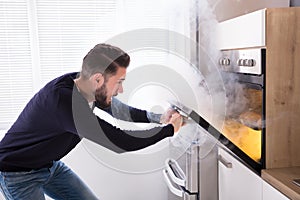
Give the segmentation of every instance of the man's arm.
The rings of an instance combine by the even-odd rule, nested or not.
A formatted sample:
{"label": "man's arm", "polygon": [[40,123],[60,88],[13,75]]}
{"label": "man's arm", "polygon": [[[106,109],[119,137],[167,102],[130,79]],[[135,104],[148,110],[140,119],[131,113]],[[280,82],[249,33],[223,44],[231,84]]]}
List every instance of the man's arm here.
{"label": "man's arm", "polygon": [[[145,147],[152,145],[161,140],[174,134],[174,127],[170,124],[165,126],[157,127],[152,128],[147,130],[123,130],[114,126],[107,122],[97,117],[89,107],[85,99],[80,95],[78,91],[73,91],[73,98],[70,98],[69,90],[66,93],[61,91],[59,95],[60,102],[58,102],[59,113],[57,113],[58,120],[61,122],[61,128],[67,132],[73,133],[78,135],[82,138],[86,138],[115,152],[120,153],[130,151],[138,150]],[[146,116],[146,113],[143,114]]]}
{"label": "man's arm", "polygon": [[[112,103],[110,109],[104,110],[109,113],[115,118],[126,121],[134,122],[138,122],[149,123],[149,122],[154,123],[160,123],[160,120],[162,115],[160,114],[158,114],[135,108],[127,105],[116,98],[113,98]],[[95,104],[96,107],[98,107],[97,102]]]}

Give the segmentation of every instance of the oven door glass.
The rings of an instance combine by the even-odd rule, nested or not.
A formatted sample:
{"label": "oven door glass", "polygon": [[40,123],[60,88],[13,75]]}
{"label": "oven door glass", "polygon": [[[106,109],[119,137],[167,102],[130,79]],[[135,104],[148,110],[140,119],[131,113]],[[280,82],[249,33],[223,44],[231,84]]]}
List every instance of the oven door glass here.
{"label": "oven door glass", "polygon": [[228,90],[227,97],[228,97],[227,108],[227,112],[223,128],[222,129],[222,134],[257,163],[261,163],[262,153],[262,141],[263,119],[263,90],[259,87],[249,87],[246,85],[241,86],[241,85],[232,90]]}

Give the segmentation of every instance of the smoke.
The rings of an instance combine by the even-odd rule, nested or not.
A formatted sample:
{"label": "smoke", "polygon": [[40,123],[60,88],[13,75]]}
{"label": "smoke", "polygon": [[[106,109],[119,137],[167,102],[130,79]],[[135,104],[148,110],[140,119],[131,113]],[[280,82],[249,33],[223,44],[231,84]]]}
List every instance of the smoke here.
{"label": "smoke", "polygon": [[217,27],[218,23],[217,18],[214,12],[214,7],[218,2],[213,3],[206,0],[195,0],[195,6],[191,9],[191,13],[190,26],[195,29],[190,31],[192,33],[191,37],[196,40],[198,44],[198,48],[191,55],[195,55],[192,59],[194,58],[198,64],[197,65],[198,68],[203,77],[203,81],[199,82],[198,86],[204,88],[209,94],[211,101],[212,106],[209,111],[208,118],[206,118],[210,123],[218,129],[222,127],[225,115],[225,107],[226,99],[225,89],[222,77],[218,65],[218,59],[220,58],[221,54],[217,46]]}
{"label": "smoke", "polygon": [[245,85],[242,84],[238,82],[238,77],[234,74],[223,72],[222,75],[223,81],[224,79],[224,83],[226,94],[226,117],[233,118],[237,118],[239,114],[246,110],[249,105],[249,102],[245,92]]}
{"label": "smoke", "polygon": [[[212,112],[216,114],[211,118],[211,122],[220,129],[226,117],[236,117],[241,113],[249,108],[249,94],[246,92],[244,84],[239,83],[238,78],[236,74],[222,72],[219,66],[218,62],[221,57],[221,52],[217,43],[218,34],[217,36],[218,21],[218,17],[216,14],[216,9],[222,2],[219,0],[197,0],[194,13],[198,16],[191,16],[191,26],[196,27],[196,31],[199,36],[198,40],[200,48],[198,53],[199,57],[199,69],[204,77],[205,83],[212,99],[213,108]],[[203,81],[198,84],[201,88],[203,85]]]}

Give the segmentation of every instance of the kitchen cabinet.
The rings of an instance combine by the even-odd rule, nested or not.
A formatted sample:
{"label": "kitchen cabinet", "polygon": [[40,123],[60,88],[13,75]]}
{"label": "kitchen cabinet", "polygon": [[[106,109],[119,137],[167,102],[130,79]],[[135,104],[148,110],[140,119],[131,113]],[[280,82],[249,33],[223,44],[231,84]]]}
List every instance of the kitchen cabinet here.
{"label": "kitchen cabinet", "polygon": [[300,94],[300,69],[299,67],[300,59],[299,55],[300,51],[300,33],[299,29],[300,21],[300,7],[289,8],[267,9],[266,14],[266,62],[266,123],[266,133],[265,135],[266,145],[265,149],[266,153],[266,169],[290,167],[300,166],[300,147],[299,143],[300,139],[300,100],[299,102]]}
{"label": "kitchen cabinet", "polygon": [[[300,139],[300,100],[299,102],[300,94],[300,69],[299,67],[300,59],[299,55],[300,51],[300,7],[293,7],[291,8],[268,8],[220,23],[219,30],[218,43],[220,50],[224,51],[234,49],[244,49],[262,48],[265,52],[264,66],[263,73],[264,77],[263,104],[263,110],[262,149],[261,166],[263,170],[288,169],[300,167],[300,147],[299,143]],[[278,187],[272,183],[278,182],[280,177],[273,177],[274,182],[269,182],[286,195],[291,194],[290,199],[298,199],[299,194],[298,189],[289,182],[281,182],[281,184],[289,187]],[[262,190],[267,190],[261,194],[263,199],[276,199],[268,196],[275,193],[269,193],[269,188],[261,183]],[[220,182],[220,193],[229,186],[222,186],[222,182],[226,177],[220,169]],[[289,171],[284,171],[281,174],[282,178],[289,174]],[[280,197],[285,197],[278,193]],[[235,198],[225,198],[228,199],[237,199]],[[239,184],[244,184],[240,181]]]}
{"label": "kitchen cabinet", "polygon": [[235,158],[221,147],[218,147],[218,156],[219,162],[218,160],[219,186],[219,200],[241,200],[239,199],[248,200],[262,200],[262,179],[258,175],[253,172],[238,160]]}
{"label": "kitchen cabinet", "polygon": [[[268,7],[268,8],[273,7],[273,8],[278,7],[289,7],[290,1],[292,5],[297,6],[300,2],[296,2],[299,0],[242,0],[244,1],[236,0],[207,0],[207,1],[211,6],[216,17],[219,22],[223,21],[248,13],[250,13],[256,10]],[[248,26],[248,30],[252,26]]]}
{"label": "kitchen cabinet", "polygon": [[265,181],[261,179],[261,177],[256,174],[248,168],[242,163],[225,150],[219,146],[218,153],[218,158],[219,188],[219,200],[237,200],[241,199],[246,200],[289,200],[289,198],[284,195],[279,191]]}
{"label": "kitchen cabinet", "polygon": [[289,200],[289,198],[288,198],[284,195],[269,184],[265,181],[263,181],[262,187],[263,195],[262,200]]}
{"label": "kitchen cabinet", "polygon": [[292,167],[300,166],[300,147],[299,143],[300,139],[300,100],[300,69],[299,67],[300,59],[299,55],[300,51],[300,33],[299,29],[300,25],[300,7],[291,7],[289,8],[268,8],[260,10],[220,23],[218,30],[218,41],[219,49],[223,50],[228,49],[247,49],[257,47],[266,49],[266,57],[264,73],[265,74],[264,95],[265,113],[263,123],[265,130],[263,141],[262,160],[265,169]]}

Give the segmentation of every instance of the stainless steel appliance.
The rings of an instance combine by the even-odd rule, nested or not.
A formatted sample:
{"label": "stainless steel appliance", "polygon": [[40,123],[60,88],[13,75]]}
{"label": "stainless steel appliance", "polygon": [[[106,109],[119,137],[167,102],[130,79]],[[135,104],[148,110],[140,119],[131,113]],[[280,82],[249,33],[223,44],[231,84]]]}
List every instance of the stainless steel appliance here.
{"label": "stainless steel appliance", "polygon": [[165,167],[163,174],[170,191],[168,199],[173,200],[181,199],[188,200],[218,200],[218,176],[217,144],[218,140],[209,133],[207,129],[211,129],[211,133],[219,134],[217,130],[213,127],[205,120],[195,112],[181,105],[173,105],[173,108],[180,112],[183,115],[189,118],[188,125],[185,126],[192,126],[197,127],[193,130],[195,133],[195,137],[191,141],[187,142],[191,145],[182,153],[182,151],[178,150],[176,146],[171,146],[170,151],[170,158],[166,160]]}
{"label": "stainless steel appliance", "polygon": [[260,174],[260,170],[265,166],[265,148],[264,144],[265,130],[265,109],[264,102],[265,84],[264,73],[266,62],[266,50],[263,48],[248,48],[250,49],[222,50],[222,56],[219,60],[220,68],[223,72],[222,77],[223,75],[227,99],[226,108],[227,109],[223,128],[220,131],[225,138],[224,138],[222,143],[241,158],[245,163],[257,173]]}

